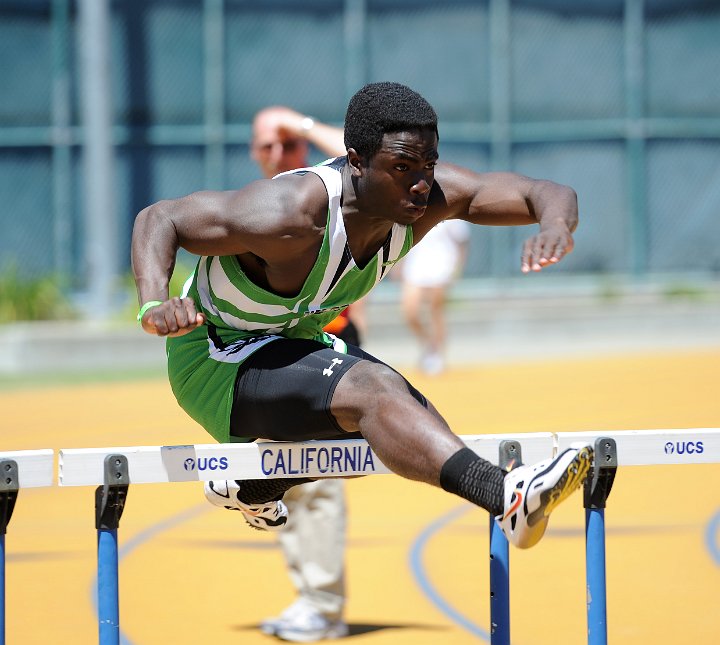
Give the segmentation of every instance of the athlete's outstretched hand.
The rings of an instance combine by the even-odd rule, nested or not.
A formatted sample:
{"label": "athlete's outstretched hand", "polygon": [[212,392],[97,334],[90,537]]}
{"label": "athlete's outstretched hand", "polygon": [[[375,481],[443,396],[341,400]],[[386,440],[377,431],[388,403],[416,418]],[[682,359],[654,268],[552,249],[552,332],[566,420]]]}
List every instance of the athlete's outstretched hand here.
{"label": "athlete's outstretched hand", "polygon": [[521,269],[523,273],[538,272],[548,265],[555,264],[573,250],[574,244],[572,234],[563,222],[556,225],[550,225],[536,235],[528,239],[524,244],[521,262]]}
{"label": "athlete's outstretched hand", "polygon": [[205,315],[197,312],[194,301],[190,298],[184,298],[174,297],[159,305],[149,308],[142,317],[141,323],[142,327],[147,333],[162,336],[169,336],[174,337],[181,336],[190,332],[205,322]]}

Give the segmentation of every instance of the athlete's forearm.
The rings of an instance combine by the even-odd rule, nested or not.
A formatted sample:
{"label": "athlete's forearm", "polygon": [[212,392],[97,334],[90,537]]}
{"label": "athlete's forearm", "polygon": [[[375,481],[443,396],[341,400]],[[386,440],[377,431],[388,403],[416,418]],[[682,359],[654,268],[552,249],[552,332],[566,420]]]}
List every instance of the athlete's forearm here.
{"label": "athlete's forearm", "polygon": [[175,264],[179,243],[175,227],[165,211],[166,203],[159,202],[142,210],[136,218],[133,229],[131,252],[132,267],[140,304],[155,300],[164,302],[168,297],[168,286]]}
{"label": "athlete's forearm", "polygon": [[566,186],[549,181],[537,180],[532,183],[529,193],[529,201],[534,215],[540,225],[541,231],[557,226],[566,227],[568,232],[574,232],[578,224],[578,211],[577,196],[574,190]]}

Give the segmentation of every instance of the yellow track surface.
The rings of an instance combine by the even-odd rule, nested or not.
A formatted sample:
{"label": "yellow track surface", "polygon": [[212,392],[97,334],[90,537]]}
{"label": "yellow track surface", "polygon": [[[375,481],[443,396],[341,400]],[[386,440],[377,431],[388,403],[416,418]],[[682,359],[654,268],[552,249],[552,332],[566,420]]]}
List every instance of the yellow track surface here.
{"label": "yellow track surface", "polygon": [[[294,595],[273,537],[248,529],[236,514],[220,511],[205,503],[199,483],[131,486],[120,528],[121,631],[132,645],[191,645],[268,644],[277,641],[256,631],[257,622],[290,604]],[[481,642],[489,620],[487,514],[441,491],[391,475],[348,481],[350,516],[348,553],[350,643],[358,645],[446,645]],[[458,434],[617,429],[720,427],[720,350],[693,353],[645,355],[457,369],[430,380],[408,371],[407,375],[444,413]],[[621,468],[606,512],[609,640],[613,645],[683,643],[715,645],[720,637],[720,519],[720,465]],[[92,488],[22,490],[6,538],[7,564],[7,645],[84,645],[98,642],[93,601],[96,549]],[[194,443],[207,443],[211,439],[178,409],[164,380],[0,392],[1,450]],[[574,645],[586,642],[584,540],[581,495],[577,494],[556,510],[545,538],[535,549],[511,552],[512,640],[517,645]],[[465,617],[474,627],[467,629],[442,611],[442,607]],[[418,584],[417,575],[425,576],[434,600]]]}

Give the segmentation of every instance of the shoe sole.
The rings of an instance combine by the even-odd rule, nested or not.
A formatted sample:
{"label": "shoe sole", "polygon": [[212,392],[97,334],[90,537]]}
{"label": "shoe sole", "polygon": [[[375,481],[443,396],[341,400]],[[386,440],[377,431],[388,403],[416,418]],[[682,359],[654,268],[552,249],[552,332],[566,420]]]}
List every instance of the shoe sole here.
{"label": "shoe sole", "polygon": [[564,472],[553,487],[541,494],[541,506],[529,515],[527,520],[528,526],[533,526],[539,521],[549,516],[556,507],[582,485],[592,464],[593,451],[590,446],[581,447],[575,456],[565,468]]}
{"label": "shoe sole", "polygon": [[273,532],[281,530],[282,526],[283,528],[287,522],[287,517],[282,517],[277,520],[270,520],[263,518],[262,521],[264,524],[264,526],[259,526],[255,524],[251,523],[247,516],[243,515],[245,520],[248,526],[256,530],[267,532]]}
{"label": "shoe sole", "polygon": [[322,631],[310,632],[298,631],[290,629],[279,629],[273,635],[280,640],[290,642],[305,643],[316,642],[324,640],[335,640],[347,637],[350,634],[347,628],[338,630],[332,629]]}

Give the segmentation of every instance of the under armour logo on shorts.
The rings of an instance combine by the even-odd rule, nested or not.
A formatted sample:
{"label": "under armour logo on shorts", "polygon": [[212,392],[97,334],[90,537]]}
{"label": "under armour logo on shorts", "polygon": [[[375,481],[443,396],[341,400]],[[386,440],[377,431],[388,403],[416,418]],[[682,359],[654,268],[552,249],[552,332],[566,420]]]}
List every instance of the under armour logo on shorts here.
{"label": "under armour logo on shorts", "polygon": [[323,369],[323,375],[327,376],[331,376],[333,373],[333,368],[343,362],[343,360],[341,359],[334,358],[332,361],[331,366],[327,368]]}

